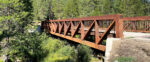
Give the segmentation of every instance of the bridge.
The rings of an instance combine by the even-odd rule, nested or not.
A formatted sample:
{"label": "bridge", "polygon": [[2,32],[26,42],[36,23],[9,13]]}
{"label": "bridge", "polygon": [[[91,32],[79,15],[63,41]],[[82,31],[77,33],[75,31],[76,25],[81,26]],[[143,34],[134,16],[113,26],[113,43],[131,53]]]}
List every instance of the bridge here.
{"label": "bridge", "polygon": [[41,25],[41,29],[46,32],[56,36],[64,38],[78,43],[86,45],[99,50],[104,52],[106,47],[104,43],[108,37],[119,38],[124,38],[123,32],[125,31],[130,32],[139,32],[150,33],[150,16],[146,16],[132,17],[123,17],[122,15],[118,14],[114,15],[110,15],[100,16],[95,16],[79,18],[66,19],[54,20],[42,21]]}

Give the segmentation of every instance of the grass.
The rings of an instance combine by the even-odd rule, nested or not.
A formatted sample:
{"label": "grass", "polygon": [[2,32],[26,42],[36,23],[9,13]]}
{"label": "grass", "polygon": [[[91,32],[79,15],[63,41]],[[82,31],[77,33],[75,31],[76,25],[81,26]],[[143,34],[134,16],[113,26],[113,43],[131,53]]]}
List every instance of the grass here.
{"label": "grass", "polygon": [[136,38],[134,37],[127,37],[127,39]]}
{"label": "grass", "polygon": [[118,57],[117,60],[119,62],[132,62],[136,60],[132,57]]}

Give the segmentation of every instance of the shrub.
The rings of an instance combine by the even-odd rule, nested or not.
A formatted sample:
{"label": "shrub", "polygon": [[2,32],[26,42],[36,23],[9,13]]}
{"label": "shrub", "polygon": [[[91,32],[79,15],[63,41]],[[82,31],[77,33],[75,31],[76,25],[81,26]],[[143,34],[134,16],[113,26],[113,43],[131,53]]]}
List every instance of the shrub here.
{"label": "shrub", "polygon": [[[15,35],[17,36],[13,38],[15,39],[10,42],[10,46],[9,51],[10,49],[9,53],[10,57],[11,57],[14,59],[19,58],[21,61],[26,61],[24,62],[31,61],[35,61],[36,62],[40,60],[42,56],[44,49],[42,49],[42,44],[41,46],[42,42],[44,42],[47,38],[46,34],[42,33],[44,34],[40,34],[36,32],[37,33],[22,33],[24,34],[21,33],[17,35]],[[14,55],[16,57],[14,58],[13,57]]]}
{"label": "shrub", "polygon": [[57,39],[54,39],[50,37],[50,39],[49,37],[47,41],[43,43],[43,49],[45,49],[49,51],[49,53],[55,52],[59,49],[63,47],[64,47],[65,43]]}
{"label": "shrub", "polygon": [[78,53],[78,57],[77,58],[78,62],[90,62],[92,55],[91,57],[92,53],[92,50],[87,46],[83,45],[79,45],[77,48]]}
{"label": "shrub", "polygon": [[71,46],[67,43],[63,41],[56,39],[50,38],[44,43],[43,44],[43,49],[46,49],[48,52],[47,56],[46,56],[42,62],[90,62],[92,56],[90,55],[92,55],[92,51],[88,46],[80,45],[75,49],[73,46]]}
{"label": "shrub", "polygon": [[51,53],[49,53],[49,55],[44,62],[76,62],[76,57],[77,55],[74,48],[69,46],[64,46],[66,47],[63,47],[59,49],[55,52]]}
{"label": "shrub", "polygon": [[48,51],[48,55],[44,58],[44,62],[69,62],[67,61],[72,62],[76,62],[77,52],[76,54],[75,48],[70,46],[66,43],[57,39],[49,38],[47,42],[46,41],[45,45],[42,46]]}

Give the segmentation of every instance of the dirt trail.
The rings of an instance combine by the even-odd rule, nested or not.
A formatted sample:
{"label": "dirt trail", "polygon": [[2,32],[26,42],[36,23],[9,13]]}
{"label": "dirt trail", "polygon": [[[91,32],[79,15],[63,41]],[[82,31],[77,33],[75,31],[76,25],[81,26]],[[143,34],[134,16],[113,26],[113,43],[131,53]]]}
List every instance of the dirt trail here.
{"label": "dirt trail", "polygon": [[117,59],[115,58],[122,57],[131,57],[136,60],[133,62],[150,62],[150,41],[145,40],[133,39],[127,39],[125,40],[117,41],[114,43],[113,44],[112,51],[111,52],[111,56],[109,62],[113,62]]}

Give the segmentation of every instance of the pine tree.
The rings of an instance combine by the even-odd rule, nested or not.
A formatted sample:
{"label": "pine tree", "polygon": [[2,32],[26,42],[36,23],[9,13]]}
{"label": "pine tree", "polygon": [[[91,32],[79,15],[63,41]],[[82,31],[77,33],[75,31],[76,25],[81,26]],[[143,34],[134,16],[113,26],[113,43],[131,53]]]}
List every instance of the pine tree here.
{"label": "pine tree", "polygon": [[104,14],[113,14],[113,0],[104,0],[103,2],[104,10]]}
{"label": "pine tree", "polygon": [[8,38],[8,40],[10,36],[12,36],[18,32],[23,32],[23,26],[22,28],[23,24],[27,23],[25,18],[26,18],[29,13],[30,12],[25,11],[24,8],[25,10],[23,2],[19,0],[0,0],[0,10],[1,8],[0,12],[1,16],[0,14],[0,24],[2,25],[0,25],[2,28],[1,29]]}
{"label": "pine tree", "polygon": [[79,17],[81,17],[90,16],[92,11],[93,11],[93,9],[90,4],[91,0],[78,0],[78,7]]}
{"label": "pine tree", "polygon": [[92,11],[93,10],[91,13],[91,16],[99,16],[105,14],[104,11],[104,0],[91,0],[90,5],[92,9],[93,7]]}
{"label": "pine tree", "polygon": [[145,16],[150,15],[150,0],[142,0],[144,5],[144,14]]}
{"label": "pine tree", "polygon": [[[53,16],[50,15],[53,15],[53,13],[51,12],[51,0],[33,0],[33,14],[34,14],[34,20],[40,20],[40,21],[43,21],[50,18],[53,18]],[[51,16],[51,17],[50,16]]]}
{"label": "pine tree", "polygon": [[64,11],[65,5],[66,5],[68,0],[63,1],[65,0],[52,0],[52,10],[54,13],[55,18],[60,19],[66,18],[64,16]]}
{"label": "pine tree", "polygon": [[64,9],[64,17],[66,18],[70,18],[79,17],[78,6],[77,2],[78,4],[78,0],[68,0],[66,5]]}
{"label": "pine tree", "polygon": [[141,0],[115,0],[114,4],[115,12],[115,13],[119,13],[123,14],[123,15],[128,17],[135,16],[143,16],[147,14],[144,14],[145,6],[144,2]]}
{"label": "pine tree", "polygon": [[30,19],[29,15],[30,11],[26,9],[29,7],[25,6],[27,4],[23,4],[26,3],[22,0],[23,1],[17,0],[0,0],[0,24],[1,28],[0,31],[2,31],[3,38],[6,38],[5,47],[4,51],[3,49],[4,54],[9,54],[11,49],[10,50],[10,46],[13,46],[9,44],[12,42],[13,37],[14,37],[19,33],[24,33],[25,31],[25,29],[28,23],[32,21],[28,20]]}

